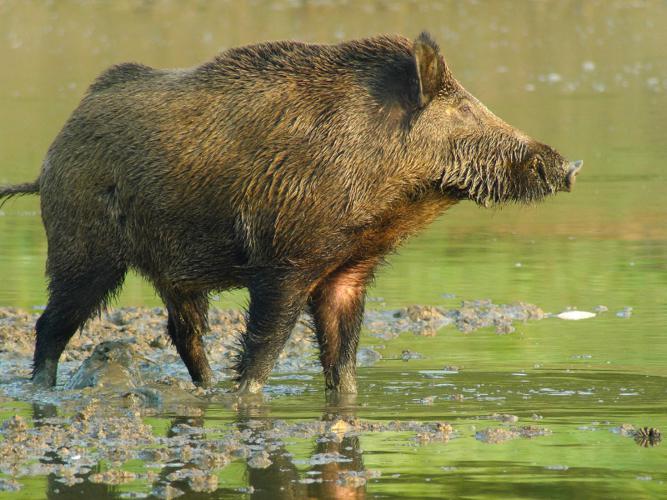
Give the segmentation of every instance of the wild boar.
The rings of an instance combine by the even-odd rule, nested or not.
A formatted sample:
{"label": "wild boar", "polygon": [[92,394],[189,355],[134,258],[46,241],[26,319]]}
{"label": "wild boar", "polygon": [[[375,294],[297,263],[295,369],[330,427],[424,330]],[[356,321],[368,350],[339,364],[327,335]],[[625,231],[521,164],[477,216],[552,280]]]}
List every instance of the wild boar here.
{"label": "wild boar", "polygon": [[188,70],[161,70],[134,63],[115,65],[96,79],[48,150],[37,182],[2,188],[0,197],[39,192],[48,245],[49,303],[36,324],[33,382],[41,386],[55,385],[58,360],[73,333],[104,306],[119,289],[129,268],[135,269],[153,284],[168,309],[168,333],[196,385],[209,386],[212,375],[203,345],[210,292],[246,286],[251,299],[237,366],[239,392],[260,392],[299,315],[306,309],[312,315],[327,390],[356,393],[355,359],[363,313],[366,288],[382,258],[448,208],[465,199],[480,204],[536,201],[560,191],[570,191],[582,162],[569,162],[552,148],[533,139],[499,119],[457,82],[432,38],[424,32],[414,42],[400,36],[380,36],[332,45],[315,45],[289,41],[265,43],[227,50],[203,65]]}

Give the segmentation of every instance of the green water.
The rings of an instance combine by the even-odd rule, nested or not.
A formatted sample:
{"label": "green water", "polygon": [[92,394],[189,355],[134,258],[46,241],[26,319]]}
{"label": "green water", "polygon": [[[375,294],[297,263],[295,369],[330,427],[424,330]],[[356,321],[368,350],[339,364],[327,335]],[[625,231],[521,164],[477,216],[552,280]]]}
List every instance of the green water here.
{"label": "green water", "polygon": [[[570,306],[585,310],[604,304],[610,311],[592,319],[573,323],[552,319],[521,325],[513,335],[499,336],[489,329],[465,335],[448,326],[435,337],[416,337],[409,333],[385,344],[384,357],[398,357],[405,348],[425,356],[408,362],[387,360],[360,371],[360,393],[357,403],[343,410],[365,420],[450,421],[459,435],[449,442],[416,446],[405,434],[366,434],[347,446],[360,451],[363,468],[379,470],[383,475],[350,492],[302,487],[297,496],[524,498],[667,498],[667,444],[645,449],[609,430],[623,423],[667,429],[667,38],[667,3],[655,1],[463,2],[197,2],[193,1],[29,2],[0,1],[0,184],[34,180],[48,146],[92,79],[109,64],[133,60],[159,67],[193,66],[224,48],[260,40],[289,38],[326,43],[388,31],[412,36],[427,28],[439,42],[453,72],[463,84],[503,119],[586,164],[574,191],[537,206],[486,210],[463,204],[454,208],[390,258],[371,291],[372,307],[398,307],[413,304],[440,304],[453,308],[462,299],[491,298],[495,303],[529,302],[556,313]],[[0,306],[36,307],[45,304],[43,272],[46,246],[36,198],[9,201],[0,213]],[[261,475],[236,462],[221,471],[219,497],[288,497],[279,490],[307,472],[303,466]],[[493,445],[474,440],[474,431],[490,423],[473,418],[495,412],[516,414],[524,426],[533,423],[532,414],[540,414],[551,435]],[[320,419],[325,412],[344,411],[325,405],[320,377],[313,378],[302,395],[275,397],[261,415],[270,426],[273,419]],[[159,305],[150,285],[131,276],[119,301],[125,305]],[[47,477],[21,478],[24,488],[16,497],[66,497]],[[240,418],[234,411],[210,406],[205,415],[207,425],[223,426]],[[296,457],[308,457],[317,444],[296,440],[284,444]],[[419,371],[439,369],[446,365],[464,366],[460,373],[429,379]],[[246,301],[243,293],[222,295],[216,305],[237,307]],[[145,486],[99,487],[93,493],[102,498]],[[169,425],[172,415],[156,418],[156,428]],[[437,395],[432,405],[420,405],[414,400]],[[623,307],[632,307],[631,318],[615,316]],[[235,489],[253,484],[256,492],[246,495]],[[362,345],[377,345],[380,341],[365,335]],[[461,392],[463,401],[446,399]],[[13,412],[13,406],[3,405],[5,415]]]}

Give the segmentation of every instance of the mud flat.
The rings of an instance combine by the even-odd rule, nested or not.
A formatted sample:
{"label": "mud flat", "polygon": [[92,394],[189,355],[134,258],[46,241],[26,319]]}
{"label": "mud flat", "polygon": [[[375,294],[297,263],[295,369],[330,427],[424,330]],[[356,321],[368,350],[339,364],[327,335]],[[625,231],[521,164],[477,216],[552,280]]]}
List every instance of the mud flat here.
{"label": "mud flat", "polygon": [[[69,343],[61,359],[59,370],[59,384],[66,389],[121,386],[132,389],[151,383],[175,384],[199,396],[209,394],[205,390],[194,391],[185,368],[166,334],[166,311],[162,308],[123,308],[109,311],[90,321]],[[462,332],[469,333],[480,328],[489,327],[502,334],[513,332],[516,323],[543,319],[547,315],[538,307],[531,304],[496,305],[487,300],[463,301],[460,308],[450,309],[416,305],[396,310],[372,310],[366,313],[364,325],[371,336],[388,340],[406,332],[432,337],[440,329],[450,325]],[[0,308],[0,358],[3,368],[0,378],[5,394],[20,396],[24,390],[32,391],[18,383],[14,388],[6,385],[13,380],[19,381],[29,378],[34,341],[33,330],[39,313],[12,308]],[[209,313],[210,333],[204,338],[210,362],[221,383],[234,375],[230,370],[238,347],[238,339],[245,326],[245,317],[242,311],[211,309]],[[301,372],[319,372],[309,318],[304,315],[297,324],[287,345],[281,354],[274,373]],[[361,348],[358,356],[360,364],[367,366],[381,360],[379,353]]]}
{"label": "mud flat", "polygon": [[[323,495],[332,488],[355,489],[380,477],[380,471],[364,468],[358,437],[369,433],[399,433],[409,446],[421,446],[435,442],[444,443],[471,432],[442,421],[364,421],[338,407],[320,419],[291,422],[256,417],[267,398],[302,392],[303,384],[272,386],[259,398],[240,399],[231,393],[232,366],[239,334],[244,330],[245,318],[241,311],[212,309],[209,316],[211,331],[205,339],[209,358],[219,382],[211,389],[196,388],[165,333],[167,316],[162,308],[127,308],[112,310],[91,321],[72,339],[60,362],[59,385],[52,390],[36,390],[29,381],[33,346],[33,327],[39,313],[9,308],[0,309],[0,406],[17,402],[32,404],[31,417],[10,414],[0,424],[0,490],[10,492],[22,489],[22,478],[49,476],[52,490],[94,485],[144,484],[148,488],[129,496],[172,498],[187,492],[213,492],[219,489],[218,472],[232,464],[241,462],[253,478],[273,470],[288,487]],[[499,333],[510,333],[513,323],[544,319],[545,313],[531,304],[496,305],[488,301],[465,302],[457,309],[417,306],[396,310],[368,311],[364,324],[370,335],[389,341],[402,333],[430,336],[447,326],[466,333],[484,327],[492,327]],[[300,320],[274,371],[274,379],[311,380],[320,370],[307,316]],[[547,428],[517,426],[479,432],[476,439],[490,443],[549,434]],[[206,423],[206,411],[211,404],[222,405],[238,413],[237,420],[212,427]],[[317,443],[308,458],[295,458],[284,449],[286,440],[311,439]],[[359,365],[369,366],[382,361],[382,354],[370,346],[359,350]],[[168,431],[158,433],[149,422],[154,416],[170,418]],[[139,460],[143,464],[140,472],[129,470],[126,464]],[[491,418],[514,424],[516,419]],[[297,469],[309,468],[305,478]]]}

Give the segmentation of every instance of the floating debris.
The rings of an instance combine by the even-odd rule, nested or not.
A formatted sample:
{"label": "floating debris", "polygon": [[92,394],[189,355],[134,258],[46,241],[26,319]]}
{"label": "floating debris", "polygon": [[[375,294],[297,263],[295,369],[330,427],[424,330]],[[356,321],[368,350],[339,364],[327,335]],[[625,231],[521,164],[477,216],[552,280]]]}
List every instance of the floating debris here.
{"label": "floating debris", "polygon": [[652,427],[642,427],[634,432],[633,437],[636,443],[643,447],[650,447],[659,445],[662,440],[661,432],[657,429]]}
{"label": "floating debris", "polygon": [[589,319],[595,317],[596,313],[584,311],[574,310],[569,310],[560,313],[554,316],[560,319],[567,320],[574,320],[574,321],[578,320]]}

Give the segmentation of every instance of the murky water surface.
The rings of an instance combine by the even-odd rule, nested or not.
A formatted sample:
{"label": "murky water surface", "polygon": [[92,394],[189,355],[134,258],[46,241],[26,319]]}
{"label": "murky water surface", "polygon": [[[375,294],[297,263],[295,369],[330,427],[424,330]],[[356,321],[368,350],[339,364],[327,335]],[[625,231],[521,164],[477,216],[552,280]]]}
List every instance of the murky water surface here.
{"label": "murky water surface", "polygon": [[[654,498],[667,496],[667,445],[642,438],[637,429],[647,426],[667,431],[667,125],[667,4],[656,1],[469,2],[331,1],[179,2],[175,1],[61,2],[0,1],[0,184],[34,179],[46,149],[94,76],[111,63],[133,60],[160,67],[192,66],[211,57],[221,49],[260,40],[289,38],[329,42],[388,31],[413,36],[426,27],[437,38],[457,78],[502,118],[586,164],[574,191],[538,206],[485,210],[461,204],[400,250],[380,272],[368,306],[377,315],[414,304],[439,306],[442,311],[460,310],[462,300],[491,299],[495,304],[532,303],[553,314],[572,308],[593,312],[600,304],[608,309],[591,319],[573,322],[552,318],[514,322],[512,332],[500,336],[492,326],[464,333],[452,323],[436,330],[392,332],[392,322],[366,329],[362,343],[371,359],[360,371],[360,394],[354,401],[324,401],[321,379],[309,357],[314,351],[301,349],[295,359],[308,360],[282,366],[268,386],[265,401],[228,401],[222,391],[230,385],[223,374],[218,393],[192,396],[192,388],[174,389],[172,400],[155,405],[136,394],[136,405],[109,404],[101,413],[90,406],[95,390],[33,393],[24,381],[29,371],[28,351],[0,346],[0,420],[8,420],[0,431],[0,448],[15,439],[18,449],[29,449],[43,428],[54,436],[43,452],[16,465],[12,453],[0,458],[0,498],[141,497],[151,494],[168,497],[174,487],[193,498],[333,498],[392,497],[437,498]],[[46,246],[36,198],[8,202],[0,212],[0,306],[21,307],[34,315],[45,302],[43,271]],[[132,276],[119,300],[122,306],[160,306],[149,285]],[[232,309],[245,303],[244,293],[216,296],[215,306]],[[63,383],[94,346],[87,345],[81,358],[74,351],[60,373]],[[187,380],[177,362],[160,366],[178,380]],[[18,316],[4,312],[0,324],[6,336]],[[99,338],[123,338],[128,330],[108,327]],[[31,344],[29,325],[15,332]],[[221,355],[217,366],[224,375],[225,358]],[[171,347],[157,346],[168,357]],[[94,430],[107,425],[108,435]]]}

